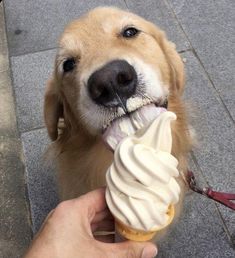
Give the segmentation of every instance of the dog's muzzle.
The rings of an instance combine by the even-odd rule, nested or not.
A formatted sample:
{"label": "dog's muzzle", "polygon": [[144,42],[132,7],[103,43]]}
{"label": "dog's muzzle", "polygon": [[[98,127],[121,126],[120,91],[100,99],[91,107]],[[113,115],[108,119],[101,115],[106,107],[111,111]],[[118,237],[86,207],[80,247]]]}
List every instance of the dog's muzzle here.
{"label": "dog's muzzle", "polygon": [[122,106],[126,111],[126,102],[128,98],[135,94],[137,83],[137,75],[135,70],[127,61],[123,60],[115,60],[108,63],[104,66],[92,74],[91,75],[88,80],[88,88],[91,99],[96,103],[103,106],[109,107],[113,107]]}

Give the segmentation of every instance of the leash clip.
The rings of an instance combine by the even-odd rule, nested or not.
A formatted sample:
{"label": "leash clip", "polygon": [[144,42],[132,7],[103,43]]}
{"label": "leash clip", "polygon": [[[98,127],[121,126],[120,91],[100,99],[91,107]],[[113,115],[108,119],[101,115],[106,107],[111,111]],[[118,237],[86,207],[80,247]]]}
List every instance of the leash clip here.
{"label": "leash clip", "polygon": [[210,187],[205,188],[201,188],[197,186],[196,180],[194,175],[192,171],[188,171],[188,175],[187,176],[189,188],[195,192],[203,195],[215,201],[220,203],[225,206],[230,208],[233,210],[235,210],[235,202],[231,202],[235,200],[235,194],[220,192],[212,190]]}
{"label": "leash clip", "polygon": [[188,179],[187,177],[188,181],[188,184],[191,190],[200,194],[204,194],[204,193],[203,189],[197,186],[195,177],[192,171],[188,171]]}

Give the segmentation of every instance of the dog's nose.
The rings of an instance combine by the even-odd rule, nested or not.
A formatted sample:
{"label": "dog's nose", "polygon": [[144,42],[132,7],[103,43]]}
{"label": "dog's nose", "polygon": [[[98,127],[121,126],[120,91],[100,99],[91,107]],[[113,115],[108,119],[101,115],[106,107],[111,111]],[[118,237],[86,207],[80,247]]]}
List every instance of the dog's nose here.
{"label": "dog's nose", "polygon": [[120,106],[126,105],[126,100],[130,97],[135,93],[137,81],[137,75],[134,68],[126,61],[122,60],[116,60],[112,61],[93,73],[88,80],[88,87],[89,93],[92,99],[98,104],[109,107]]}

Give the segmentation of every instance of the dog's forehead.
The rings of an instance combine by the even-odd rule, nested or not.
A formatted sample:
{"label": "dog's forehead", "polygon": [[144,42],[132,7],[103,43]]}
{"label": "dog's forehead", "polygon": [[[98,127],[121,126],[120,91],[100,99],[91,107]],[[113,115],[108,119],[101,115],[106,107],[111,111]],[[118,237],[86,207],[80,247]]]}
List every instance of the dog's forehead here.
{"label": "dog's forehead", "polygon": [[134,14],[117,8],[107,7],[100,7],[102,8],[97,8],[92,11],[88,13],[87,18],[91,23],[95,21],[97,25],[99,25],[103,28],[105,32],[110,32],[113,28],[122,26],[128,24],[136,22],[141,18]]}
{"label": "dog's forehead", "polygon": [[80,41],[80,44],[88,39],[96,38],[97,40],[100,35],[102,37],[110,35],[110,36],[118,34],[125,27],[129,25],[132,26],[141,24],[142,27],[144,20],[140,17],[136,15],[129,12],[114,8],[109,8],[105,7],[103,8],[97,8],[87,14],[79,19],[74,21],[67,26],[65,32],[62,36],[61,42],[66,41],[69,36],[70,40],[73,38]]}
{"label": "dog's forehead", "polygon": [[125,11],[117,10],[113,10],[111,9],[110,11],[106,10],[101,11],[100,13],[98,12],[95,16],[95,20],[97,21],[97,25],[102,29],[104,33],[110,34],[114,32],[119,32],[120,30],[128,25],[136,25],[134,24],[138,23],[139,17],[131,13]]}

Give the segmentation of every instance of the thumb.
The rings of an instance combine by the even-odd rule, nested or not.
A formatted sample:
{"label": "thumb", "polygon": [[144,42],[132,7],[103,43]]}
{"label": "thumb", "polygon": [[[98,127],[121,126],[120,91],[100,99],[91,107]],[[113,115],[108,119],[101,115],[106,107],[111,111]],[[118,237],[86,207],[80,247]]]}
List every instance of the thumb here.
{"label": "thumb", "polygon": [[153,243],[149,242],[140,242],[127,241],[120,243],[112,244],[112,251],[115,256],[115,258],[154,258],[157,254],[157,248]]}

